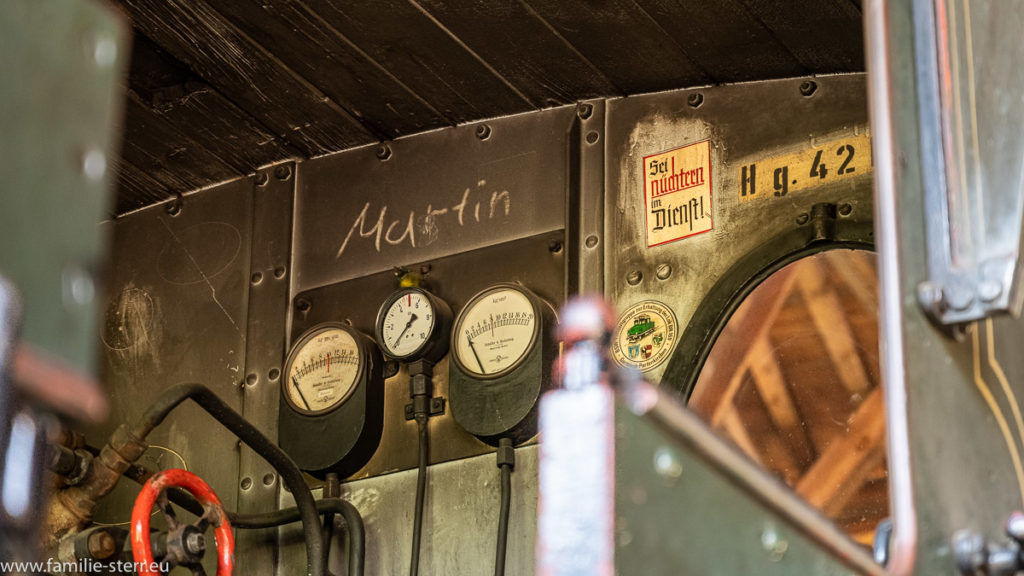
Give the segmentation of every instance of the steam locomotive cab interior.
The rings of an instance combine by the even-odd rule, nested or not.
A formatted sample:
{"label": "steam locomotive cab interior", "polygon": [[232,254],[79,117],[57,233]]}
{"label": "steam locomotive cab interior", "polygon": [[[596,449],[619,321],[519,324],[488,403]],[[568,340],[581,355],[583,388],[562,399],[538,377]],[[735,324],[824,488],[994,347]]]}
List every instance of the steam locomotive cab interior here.
{"label": "steam locomotive cab interior", "polygon": [[0,572],[13,574],[424,575],[729,574],[1014,574],[1024,569],[1024,480],[1019,343],[1024,78],[1014,68],[1024,7],[992,0],[665,1],[573,0],[476,1],[15,0],[0,8],[0,67],[11,81],[0,90],[6,158],[0,250]]}

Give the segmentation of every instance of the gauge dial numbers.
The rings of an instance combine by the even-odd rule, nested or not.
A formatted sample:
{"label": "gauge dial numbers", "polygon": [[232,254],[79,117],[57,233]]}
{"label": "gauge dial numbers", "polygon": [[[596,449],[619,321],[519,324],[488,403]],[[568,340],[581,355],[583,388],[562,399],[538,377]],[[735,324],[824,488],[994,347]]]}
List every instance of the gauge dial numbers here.
{"label": "gauge dial numbers", "polygon": [[514,286],[499,285],[487,290],[473,298],[460,314],[452,338],[455,358],[461,368],[475,377],[492,378],[509,372],[519,365],[536,343],[539,325],[536,306],[528,296]]}
{"label": "gauge dial numbers", "polygon": [[447,330],[450,326],[451,311],[443,301],[426,291],[419,288],[404,288],[392,294],[380,309],[376,325],[377,342],[387,356],[400,360],[413,360],[425,357],[437,362],[447,351]]}
{"label": "gauge dial numbers", "polygon": [[286,378],[282,383],[284,395],[289,404],[298,412],[309,415],[325,413],[333,409],[345,401],[358,383],[362,366],[362,353],[352,333],[340,326],[328,325],[309,331],[295,346],[286,363]]}

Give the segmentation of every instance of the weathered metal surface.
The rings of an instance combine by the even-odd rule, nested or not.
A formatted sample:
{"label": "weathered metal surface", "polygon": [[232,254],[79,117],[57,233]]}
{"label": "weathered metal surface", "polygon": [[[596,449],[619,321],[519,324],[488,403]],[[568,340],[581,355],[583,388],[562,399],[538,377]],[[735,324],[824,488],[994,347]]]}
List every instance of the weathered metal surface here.
{"label": "weathered metal surface", "polygon": [[1014,167],[1024,153],[1024,140],[1019,139],[1019,129],[1024,120],[1017,103],[1024,86],[1024,75],[1006,63],[1018,61],[1024,54],[1024,47],[1017,40],[1016,32],[1024,22],[1024,11],[989,2],[959,3],[914,1],[915,27],[916,80],[926,209],[929,214],[926,231],[929,279],[919,287],[919,299],[936,320],[944,324],[962,323],[1007,312],[1018,316],[1024,303],[1019,255],[1024,234],[1020,228],[1024,209],[1024,177]]}
{"label": "weathered metal surface", "polygon": [[295,220],[293,293],[443,256],[564,228],[568,131],[575,115],[575,106],[452,128],[396,141],[377,147],[365,147],[299,165]]}
{"label": "weathered metal surface", "polygon": [[[253,179],[243,179],[184,198],[180,206],[169,203],[137,212],[105,225],[113,235],[111,286],[103,328],[98,334],[103,342],[103,375],[112,397],[112,413],[107,425],[92,431],[89,443],[101,447],[113,426],[135,420],[166,387],[183,382],[203,382],[235,410],[242,411],[250,273],[251,230],[253,223]],[[230,510],[237,509],[239,473],[238,439],[195,406],[187,403],[174,411],[148,438],[150,443],[164,448],[151,449],[139,462],[152,468],[186,468],[206,480]],[[139,487],[123,478],[114,492],[100,503],[95,519],[108,523],[125,522]]]}
{"label": "weathered metal surface", "polygon": [[[869,168],[835,178],[844,156],[836,154],[848,139],[864,140],[867,130],[864,75],[844,75],[732,85],[610,100],[607,106],[605,292],[621,312],[637,302],[655,299],[673,308],[685,340],[700,341],[646,374],[652,380],[672,376],[665,384],[684,391],[691,384],[713,337],[754,277],[804,249],[814,249],[814,242],[869,245],[871,230],[871,184]],[[649,248],[646,239],[644,157],[709,140],[712,227],[711,231]],[[829,177],[809,174],[806,166],[793,164],[780,183],[781,172],[773,174],[774,160],[821,148]],[[823,236],[810,218],[813,204],[849,205],[832,220],[833,227]],[[735,281],[715,305],[702,304],[716,284],[747,259],[745,279]],[[759,164],[757,189],[769,188],[750,199],[750,182],[743,182],[743,168]],[[772,195],[772,182],[789,192],[782,196]],[[786,234],[794,235],[785,246],[776,243]],[[705,317],[693,321],[703,307]],[[863,148],[855,153],[865,155],[870,151]]]}
{"label": "weathered metal surface", "polygon": [[915,4],[908,2],[868,2],[871,63],[879,73],[872,87],[872,115],[879,132],[874,156],[878,165],[879,219],[884,344],[882,348],[887,391],[889,447],[895,515],[890,567],[897,574],[952,574],[955,568],[950,546],[954,532],[963,528],[975,530],[994,542],[1001,539],[1002,526],[1010,512],[1024,506],[1024,476],[1020,455],[1024,445],[1018,398],[1024,396],[1019,346],[1024,330],[1022,322],[1008,317],[972,323],[959,342],[935,329],[917,303],[916,286],[930,276],[926,260],[929,214],[925,197],[927,163],[920,134],[915,69]]}
{"label": "weathered metal surface", "polygon": [[[286,352],[286,330],[290,265],[295,166],[291,162],[261,170],[251,182],[253,199],[250,272],[242,413],[247,420],[257,423],[265,435],[273,440],[278,436],[279,383],[284,367],[282,363]],[[269,512],[276,509],[277,495],[281,483],[274,469],[248,447],[240,446],[238,489],[238,512],[243,513]],[[236,567],[242,573],[254,575],[271,574],[276,561],[277,552],[274,544],[275,530],[238,530],[235,547],[244,553],[236,555]]]}
{"label": "weathered metal surface", "polygon": [[[554,306],[560,306],[563,300],[565,260],[564,234],[559,231],[429,261],[410,263],[409,269],[418,274],[427,266],[429,270],[423,277],[429,290],[448,303],[456,314],[479,291],[498,282],[519,282]],[[399,287],[393,272],[383,272],[297,294],[292,307],[291,342],[303,332],[324,321],[350,321],[354,327],[368,334],[373,334],[377,311],[389,294]],[[386,382],[384,428],[382,440],[376,454],[354,477],[358,478],[417,467],[416,423],[406,420],[404,407],[409,401],[408,371],[404,368]],[[456,423],[450,411],[431,418],[429,424],[431,462],[437,463],[492,451],[493,449],[466,432]],[[448,397],[449,360],[447,356],[434,367],[434,396]],[[310,307],[304,311],[295,306],[302,301]]]}
{"label": "weathered metal surface", "polygon": [[25,315],[23,339],[90,375],[95,371],[96,305],[103,292],[102,271],[107,236],[95,226],[108,213],[115,152],[120,138],[113,129],[121,114],[120,80],[127,61],[127,32],[121,20],[97,3],[66,0],[39,4],[30,0],[5,1],[0,17],[0,118],[4,133],[0,143],[0,180],[4,187],[0,224],[7,240],[0,243],[0,270],[23,294]]}
{"label": "weathered metal surface", "polygon": [[[617,574],[860,574],[883,575],[885,570],[873,562],[872,557],[788,489],[720,439],[699,418],[681,406],[665,406],[673,401],[665,394],[657,401],[661,405],[648,414],[644,399],[630,398],[626,402],[638,401],[635,412],[621,404],[616,411],[615,478],[615,565]],[[627,394],[646,396],[658,394],[644,382]]]}
{"label": "weathered metal surface", "polygon": [[[420,566],[420,574],[463,576],[493,573],[500,496],[499,473],[493,453],[432,466],[428,470]],[[353,503],[362,514],[366,528],[366,575],[381,576],[408,573],[411,547],[416,470],[400,472],[346,483],[342,485],[341,497]],[[516,465],[512,477],[512,493],[506,574],[528,576],[534,573],[533,563],[537,514],[537,446],[527,446],[516,449]],[[292,576],[306,564],[299,525],[292,525],[280,530],[280,559],[275,575]],[[340,524],[332,548],[329,569],[338,576],[348,576],[345,552],[338,543],[345,527]],[[282,492],[280,507],[293,506],[290,493]]]}
{"label": "weathered metal surface", "polygon": [[566,220],[567,279],[566,294],[602,294],[604,289],[604,196],[605,100],[592,100],[579,104],[570,132],[568,177],[569,185]]}

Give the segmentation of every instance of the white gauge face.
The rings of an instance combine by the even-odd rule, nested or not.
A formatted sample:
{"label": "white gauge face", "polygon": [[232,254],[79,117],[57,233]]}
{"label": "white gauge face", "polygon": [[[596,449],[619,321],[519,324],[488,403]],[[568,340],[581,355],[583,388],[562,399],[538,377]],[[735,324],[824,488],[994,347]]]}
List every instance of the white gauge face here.
{"label": "white gauge face", "polygon": [[479,376],[489,376],[505,372],[518,364],[526,355],[534,344],[537,322],[534,307],[526,295],[516,289],[500,287],[483,295],[469,304],[460,315],[453,338],[457,357],[462,367],[470,373]]}
{"label": "white gauge face", "polygon": [[380,328],[381,345],[389,356],[396,358],[408,357],[423,348],[432,336],[435,324],[435,311],[428,297],[417,291],[410,290],[395,299],[384,313]]}
{"label": "white gauge face", "polygon": [[318,413],[330,410],[345,400],[355,387],[359,375],[360,353],[356,341],[350,333],[340,328],[330,327],[315,332],[314,336],[300,344],[300,348],[291,358],[286,380],[282,382],[291,405],[301,413]]}

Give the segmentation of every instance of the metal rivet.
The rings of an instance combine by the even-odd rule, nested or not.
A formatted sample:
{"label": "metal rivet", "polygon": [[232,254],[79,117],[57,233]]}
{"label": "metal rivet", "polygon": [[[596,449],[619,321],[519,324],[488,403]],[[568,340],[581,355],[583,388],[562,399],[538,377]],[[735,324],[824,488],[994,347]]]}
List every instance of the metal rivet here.
{"label": "metal rivet", "polygon": [[93,58],[95,63],[102,68],[109,68],[115,63],[118,51],[117,44],[111,38],[104,36],[97,38],[93,47]]}
{"label": "metal rivet", "polygon": [[251,373],[246,376],[245,382],[249,386],[253,386],[257,384],[258,380],[258,375],[255,373]]}
{"label": "metal rivet", "polygon": [[635,270],[628,273],[626,279],[627,283],[632,286],[636,286],[641,282],[643,278],[643,274],[639,270]]}
{"label": "metal rivet", "polygon": [[980,282],[977,289],[979,297],[986,302],[991,302],[997,299],[1002,294],[1002,287],[1000,283],[992,280],[985,280]]}
{"label": "metal rivet", "polygon": [[273,274],[277,279],[281,279],[285,276],[286,272],[286,267],[282,266],[275,267]]}
{"label": "metal rivet", "polygon": [[272,368],[268,373],[268,379],[271,381],[275,381],[279,378],[280,374],[280,370],[276,368]]}
{"label": "metal rivet", "polygon": [[671,449],[664,447],[659,447],[654,454],[653,462],[656,473],[666,479],[671,480],[676,480],[682,475],[683,469],[682,465],[677,456]]}
{"label": "metal rivet", "polygon": [[586,141],[590,144],[594,144],[598,142],[600,138],[599,132],[595,131],[590,131],[586,136]]}
{"label": "metal rivet", "polygon": [[672,267],[668,264],[662,264],[657,267],[656,271],[656,275],[658,279],[662,280],[666,280],[671,276],[672,272]]}
{"label": "metal rivet", "polygon": [[276,478],[274,474],[270,473],[267,473],[263,478],[263,484],[266,486],[272,486]]}
{"label": "metal rivet", "polygon": [[773,525],[768,525],[762,533],[761,540],[762,545],[765,551],[769,552],[769,557],[771,561],[778,562],[782,560],[788,548],[788,542],[780,537]]}
{"label": "metal rivet", "polygon": [[388,144],[382,144],[378,146],[376,153],[377,158],[382,161],[386,161],[390,159],[392,155],[392,150]]}
{"label": "metal rivet", "polygon": [[847,203],[839,205],[838,212],[840,216],[849,216],[852,212],[853,208],[851,204]]}
{"label": "metal rivet", "polygon": [[558,241],[550,241],[548,248],[551,253],[557,254],[562,252],[563,248],[562,242]]}
{"label": "metal rivet", "polygon": [[165,212],[169,215],[173,217],[177,216],[181,213],[183,205],[183,201],[180,194],[173,199],[165,206]]}
{"label": "metal rivet", "polygon": [[687,101],[688,105],[694,109],[698,108],[703,104],[704,98],[701,93],[693,93],[688,96]]}
{"label": "metal rivet", "polygon": [[292,174],[292,170],[291,166],[287,164],[276,166],[275,171],[275,176],[278,180],[285,181],[291,178]]}
{"label": "metal rivet", "polygon": [[252,479],[248,477],[242,479],[241,484],[240,484],[242,489],[245,490],[249,490],[252,486]]}
{"label": "metal rivet", "polygon": [[485,140],[489,138],[491,134],[491,129],[487,124],[482,124],[477,126],[475,132],[476,137],[481,140]]}
{"label": "metal rivet", "polygon": [[816,92],[818,86],[815,81],[806,80],[801,83],[799,87],[799,91],[804,97],[808,97],[812,95]]}
{"label": "metal rivet", "polygon": [[106,155],[99,149],[93,148],[87,151],[83,156],[82,161],[82,171],[88,179],[96,181],[102,179],[106,173],[107,167]]}
{"label": "metal rivet", "polygon": [[263,274],[260,272],[256,272],[251,275],[251,284],[256,285],[260,284],[262,282],[263,278]]}
{"label": "metal rivet", "polygon": [[308,312],[311,308],[311,302],[304,298],[299,298],[295,300],[295,305],[298,310],[302,312]]}
{"label": "metal rivet", "polygon": [[256,173],[255,178],[255,182],[257,186],[262,187],[266,186],[269,181],[269,175],[265,172],[261,171]]}
{"label": "metal rivet", "polygon": [[593,105],[588,103],[580,103],[577,107],[577,116],[582,120],[586,120],[590,118],[593,112]]}
{"label": "metal rivet", "polygon": [[806,224],[809,220],[809,214],[807,213],[800,213],[796,218],[796,222],[798,225],[802,225]]}
{"label": "metal rivet", "polygon": [[598,244],[599,240],[596,235],[590,235],[585,239],[585,244],[587,248],[595,248]]}

